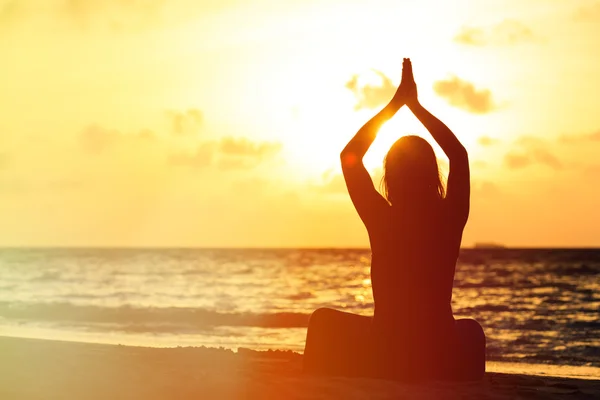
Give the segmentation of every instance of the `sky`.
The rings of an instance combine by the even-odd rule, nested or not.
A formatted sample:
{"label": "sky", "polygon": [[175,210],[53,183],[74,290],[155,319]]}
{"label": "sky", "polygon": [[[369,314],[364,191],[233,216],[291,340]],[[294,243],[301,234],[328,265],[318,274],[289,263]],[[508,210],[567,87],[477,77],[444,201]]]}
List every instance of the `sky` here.
{"label": "sky", "polygon": [[[524,247],[600,247],[600,190],[597,184],[600,173],[600,0],[383,1],[327,0],[220,0],[0,0],[0,246],[363,247],[368,247],[368,236],[347,195],[339,164],[339,152],[360,127],[390,100],[400,79],[402,58],[411,57],[421,103],[450,127],[469,151],[472,183],[471,211],[462,246],[485,242]],[[380,134],[364,161],[379,188],[382,159],[388,147],[401,136],[414,133],[434,141],[405,107],[380,130]],[[435,146],[443,170],[447,172],[447,159]]]}

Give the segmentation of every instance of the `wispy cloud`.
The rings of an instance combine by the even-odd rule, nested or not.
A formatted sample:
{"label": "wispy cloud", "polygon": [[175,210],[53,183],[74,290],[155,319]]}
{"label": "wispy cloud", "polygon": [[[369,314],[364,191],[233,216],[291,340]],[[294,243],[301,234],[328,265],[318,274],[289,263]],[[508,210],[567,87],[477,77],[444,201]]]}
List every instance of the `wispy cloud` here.
{"label": "wispy cloud", "polygon": [[281,148],[281,144],[276,142],[253,142],[245,138],[239,138],[225,137],[220,143],[220,151],[224,154],[247,157],[254,157],[261,158],[278,152]]}
{"label": "wispy cloud", "polygon": [[587,134],[563,135],[559,137],[559,142],[566,144],[572,144],[590,142],[600,142],[600,130],[595,132]]}
{"label": "wispy cloud", "polygon": [[477,46],[498,45],[513,45],[524,42],[530,42],[537,39],[531,29],[519,21],[507,19],[496,25],[489,27],[470,27],[466,26],[461,28],[460,32],[455,36],[454,41],[465,45]]}
{"label": "wispy cloud", "polygon": [[549,150],[545,149],[538,148],[531,150],[531,154],[534,160],[555,170],[563,169],[563,163],[553,154]]}
{"label": "wispy cloud", "polygon": [[471,185],[471,189],[474,196],[481,197],[494,197],[500,194],[500,189],[495,183],[487,181],[473,181]]}
{"label": "wispy cloud", "polygon": [[554,170],[560,170],[564,168],[564,163],[549,150],[549,145],[546,141],[533,137],[523,136],[517,142],[518,150],[513,150],[507,153],[504,158],[505,165],[510,169],[522,169],[537,164],[543,165]]}
{"label": "wispy cloud", "polygon": [[180,152],[169,156],[168,160],[168,164],[174,166],[183,166],[197,168],[202,168],[207,167],[212,164],[215,154],[216,144],[213,142],[201,143],[193,153],[184,152]]}
{"label": "wispy cloud", "polygon": [[511,169],[518,169],[526,167],[532,164],[533,160],[528,154],[522,152],[516,153],[518,152],[508,152],[504,158],[504,162],[507,167]]}
{"label": "wispy cloud", "polygon": [[322,176],[323,184],[314,186],[317,191],[326,194],[347,194],[347,189],[343,175],[336,171],[328,170]]}
{"label": "wispy cloud", "polygon": [[80,137],[82,146],[85,151],[92,154],[98,154],[102,153],[114,145],[118,140],[121,135],[121,133],[117,131],[104,128],[98,125],[91,125],[84,129],[81,133]]}
{"label": "wispy cloud", "polygon": [[497,108],[492,98],[492,92],[488,89],[478,89],[471,83],[454,76],[447,80],[442,80],[435,82],[433,87],[435,92],[440,96],[448,101],[451,105],[476,114],[483,114],[488,113]]}
{"label": "wispy cloud", "polygon": [[99,125],[94,124],[84,128],[80,134],[80,143],[84,151],[90,154],[101,154],[113,148],[123,141],[129,139],[145,142],[154,139],[155,137],[154,133],[149,129],[145,129],[133,134],[129,135],[124,134],[117,130],[105,128]]}
{"label": "wispy cloud", "polygon": [[477,143],[482,146],[488,147],[498,143],[499,141],[498,139],[492,138],[488,136],[482,136],[477,139]]}
{"label": "wispy cloud", "polygon": [[171,134],[182,135],[194,134],[198,132],[203,122],[203,115],[200,110],[193,108],[183,112],[177,111],[167,111],[167,117],[169,118]]}
{"label": "wispy cloud", "polygon": [[383,72],[375,70],[374,71],[382,82],[378,85],[367,84],[361,85],[359,75],[355,75],[345,84],[346,88],[353,92],[357,100],[355,107],[356,110],[367,108],[370,109],[376,108],[389,102],[393,96],[396,90],[396,87],[393,83],[390,78],[386,76]]}
{"label": "wispy cloud", "polygon": [[195,152],[191,153],[182,152],[171,155],[168,160],[169,164],[175,166],[188,166],[198,168],[207,167],[213,165],[222,170],[237,170],[250,169],[256,167],[264,161],[273,157],[281,150],[281,144],[276,142],[254,142],[244,138],[226,137],[218,141],[207,141],[200,144]]}
{"label": "wispy cloud", "polygon": [[577,21],[583,21],[587,22],[600,21],[600,2],[596,2],[596,3],[581,7],[576,10],[574,14],[574,19]]}
{"label": "wispy cloud", "polygon": [[282,147],[281,143],[275,142],[253,142],[245,138],[234,138],[228,137],[221,140],[219,148],[220,152],[220,157],[217,164],[218,168],[224,170],[241,170],[254,168],[266,160],[274,156],[280,151]]}

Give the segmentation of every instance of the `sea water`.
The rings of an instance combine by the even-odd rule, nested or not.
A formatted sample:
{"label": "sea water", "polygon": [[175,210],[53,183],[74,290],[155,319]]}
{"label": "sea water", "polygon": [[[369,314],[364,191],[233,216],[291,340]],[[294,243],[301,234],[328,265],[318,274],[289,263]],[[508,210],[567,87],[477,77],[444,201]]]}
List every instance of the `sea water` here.
{"label": "sea water", "polygon": [[[318,307],[330,307],[364,315],[372,315],[373,305],[370,276],[370,252],[366,249],[0,249],[0,335],[150,346],[201,346],[235,348],[303,350],[309,314]],[[462,249],[457,266],[452,305],[456,318],[469,317],[478,320],[486,332],[488,359],[498,361],[600,366],[600,249]]]}

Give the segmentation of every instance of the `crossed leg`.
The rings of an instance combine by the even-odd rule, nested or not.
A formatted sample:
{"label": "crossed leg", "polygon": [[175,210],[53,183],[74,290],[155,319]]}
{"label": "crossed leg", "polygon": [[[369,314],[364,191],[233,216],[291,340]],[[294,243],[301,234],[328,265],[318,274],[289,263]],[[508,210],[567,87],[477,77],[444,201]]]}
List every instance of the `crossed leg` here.
{"label": "crossed leg", "polygon": [[[326,308],[322,308],[315,311],[310,318],[304,354],[304,372],[317,375],[358,376],[373,376],[374,372],[382,369],[375,365],[376,358],[373,351],[376,344],[372,343],[371,328],[372,317],[362,316]],[[456,380],[477,380],[482,378],[485,372],[485,335],[479,323],[472,319],[458,319],[455,324],[455,335],[442,354],[430,361],[439,364],[433,368],[437,372],[431,376],[435,379]],[[388,371],[383,374],[388,377],[392,371]]]}
{"label": "crossed leg", "polygon": [[457,349],[451,361],[452,367],[450,370],[449,379],[456,380],[478,380],[484,377],[485,369],[485,356],[486,340],[484,332],[480,324],[473,319],[458,319],[455,323],[455,329],[457,341]]}
{"label": "crossed leg", "polygon": [[372,317],[362,316],[327,308],[319,308],[310,317],[303,360],[304,372],[317,375],[363,376],[368,375],[369,361],[369,339]]}

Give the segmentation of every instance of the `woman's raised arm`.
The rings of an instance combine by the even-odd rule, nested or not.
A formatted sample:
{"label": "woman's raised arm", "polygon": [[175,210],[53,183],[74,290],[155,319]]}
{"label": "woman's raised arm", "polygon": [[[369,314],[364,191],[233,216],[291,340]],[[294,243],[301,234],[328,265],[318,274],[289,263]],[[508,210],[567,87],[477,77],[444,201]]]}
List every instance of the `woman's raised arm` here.
{"label": "woman's raised arm", "polygon": [[[399,109],[404,105],[408,87],[401,83],[390,102],[377,114],[368,121],[355,135],[348,143],[341,153],[342,167],[346,163],[353,165],[358,163],[362,164],[361,160],[364,156],[373,142],[381,126],[387,121],[394,116]],[[412,79],[412,70],[406,70],[407,62],[410,67],[410,61],[405,58],[403,63],[402,78],[402,83],[408,79]],[[410,78],[407,76],[410,72]]]}
{"label": "woman's raised arm", "polygon": [[[376,191],[371,178],[362,161],[364,156],[375,139],[380,127],[393,116],[405,104],[403,92],[404,86],[401,84],[390,102],[378,113],[363,126],[359,130],[355,135],[348,143],[340,154],[342,169],[348,191],[352,201],[359,215],[366,226],[375,218],[378,209],[388,205],[387,201]],[[403,69],[403,80],[405,73]]]}
{"label": "woman's raised arm", "polygon": [[407,73],[406,77],[407,81],[407,92],[404,97],[407,105],[413,113],[426,128],[448,157],[450,164],[450,170],[448,178],[446,199],[453,205],[455,213],[454,215],[458,218],[459,222],[466,223],[469,212],[470,182],[470,176],[468,156],[467,151],[450,129],[442,122],[423,107],[418,100],[416,85],[414,79],[410,60],[405,60],[403,71],[404,69]]}

